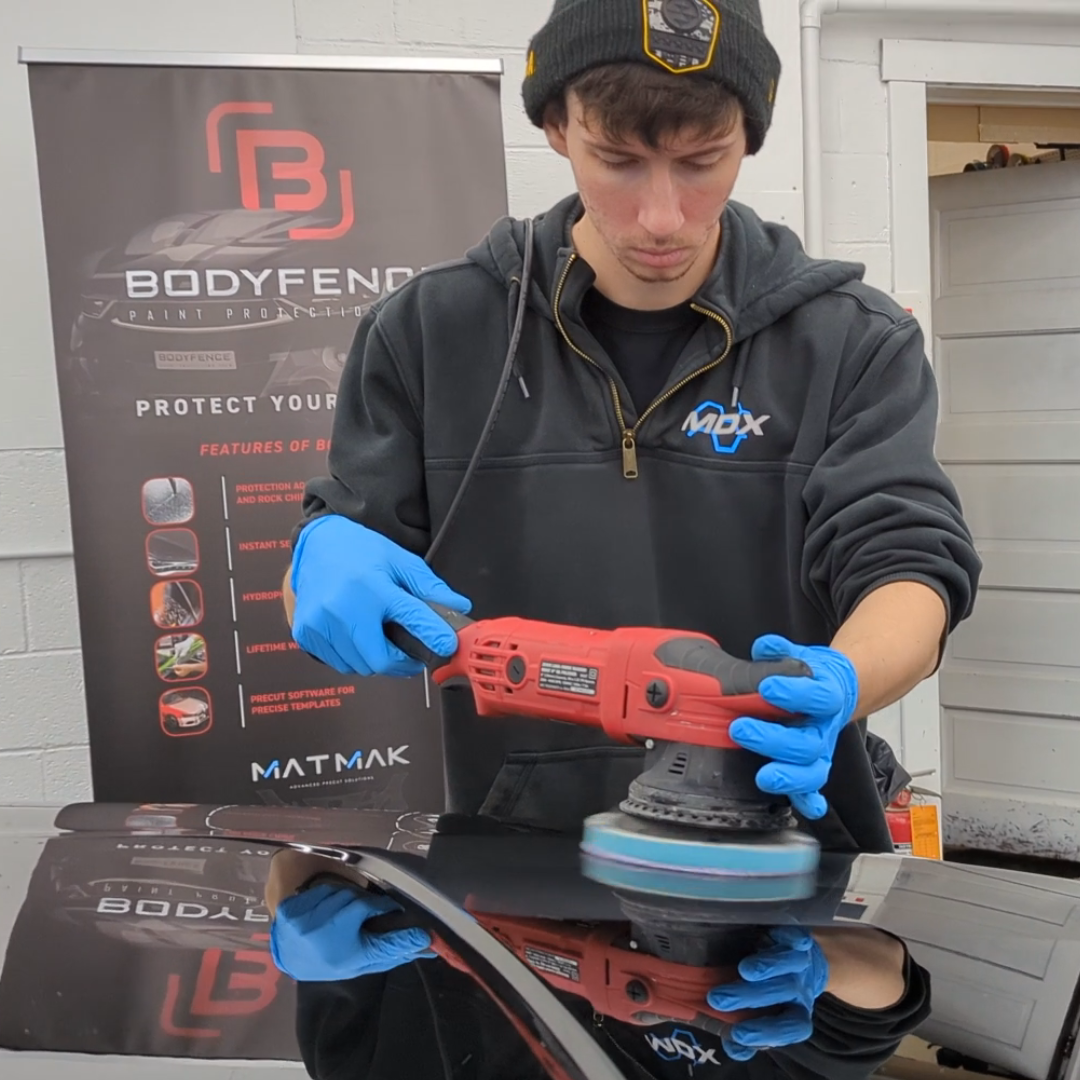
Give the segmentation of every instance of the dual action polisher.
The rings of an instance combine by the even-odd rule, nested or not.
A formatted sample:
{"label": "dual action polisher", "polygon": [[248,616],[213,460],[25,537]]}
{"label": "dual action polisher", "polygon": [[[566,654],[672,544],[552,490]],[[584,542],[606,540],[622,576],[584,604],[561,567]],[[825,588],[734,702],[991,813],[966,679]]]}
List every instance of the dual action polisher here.
{"label": "dual action polisher", "polygon": [[790,723],[796,718],[764,701],[758,687],[769,676],[812,677],[809,667],[797,660],[757,662],[735,659],[707,635],[656,628],[622,628],[608,631],[509,617],[475,621],[446,607],[431,605],[458,634],[458,650],[450,659],[434,654],[396,623],[385,627],[389,639],[411,657],[424,663],[436,685],[470,691],[479,716],[554,720],[600,729],[615,742],[645,747],[647,767],[617,808],[585,820],[581,849],[588,859],[670,873],[743,878],[812,876],[820,859],[818,842],[798,830],[788,799],[761,792],[754,779],[766,760],[731,741],[729,725],[741,716]]}

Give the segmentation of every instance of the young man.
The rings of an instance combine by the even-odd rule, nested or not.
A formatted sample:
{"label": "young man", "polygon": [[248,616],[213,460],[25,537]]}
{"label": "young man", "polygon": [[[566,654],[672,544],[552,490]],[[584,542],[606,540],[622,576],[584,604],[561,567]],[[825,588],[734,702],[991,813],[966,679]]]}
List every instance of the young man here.
{"label": "young man", "polygon": [[[874,852],[892,849],[865,747],[864,717],[897,701],[937,669],[947,633],[971,613],[980,567],[953,488],[934,458],[937,392],[916,321],[883,294],[861,283],[862,267],[807,258],[794,234],[730,199],[743,159],[761,148],[771,121],[781,64],[763,32],[758,0],[556,0],[552,16],[532,41],[523,93],[528,114],[573,168],[578,192],[533,221],[504,220],[463,260],[424,272],[378,304],[361,324],[341,382],[327,476],[311,482],[284,592],[295,639],[304,649],[341,672],[405,676],[421,670],[385,639],[384,624],[397,622],[444,656],[455,650],[455,636],[425,601],[437,601],[482,617],[515,615],[600,628],[648,624],[708,633],[735,656],[798,657],[811,667],[813,679],[767,679],[762,694],[805,720],[787,728],[747,718],[732,725],[733,739],[771,761],[757,774],[761,790],[785,796],[826,848]],[[585,816],[616,805],[643,766],[642,755],[583,728],[532,721],[480,721],[462,694],[443,702],[448,810],[573,831]]]}
{"label": "young man", "polygon": [[[342,673],[412,675],[421,670],[386,640],[383,624],[398,621],[438,652],[453,652],[454,635],[423,601],[434,600],[486,617],[513,615],[590,626],[651,625],[706,632],[734,656],[798,656],[810,663],[814,679],[767,681],[765,696],[808,719],[794,730],[748,720],[733,725],[733,738],[774,761],[758,777],[763,789],[788,796],[827,846],[879,851],[890,847],[858,720],[895,702],[937,669],[946,633],[970,613],[980,566],[952,486],[934,458],[937,392],[916,321],[880,292],[862,284],[860,266],[808,259],[794,234],[729,199],[744,158],[760,149],[770,123],[781,66],[763,31],[757,0],[561,0],[531,45],[524,94],[527,111],[573,168],[579,191],[533,222],[501,221],[465,259],[424,273],[380,302],[362,322],[341,382],[327,476],[311,481],[285,592],[297,642]],[[479,722],[460,694],[444,703],[449,810],[487,812],[569,829],[613,803],[641,767],[641,757],[586,729],[533,722]]]}

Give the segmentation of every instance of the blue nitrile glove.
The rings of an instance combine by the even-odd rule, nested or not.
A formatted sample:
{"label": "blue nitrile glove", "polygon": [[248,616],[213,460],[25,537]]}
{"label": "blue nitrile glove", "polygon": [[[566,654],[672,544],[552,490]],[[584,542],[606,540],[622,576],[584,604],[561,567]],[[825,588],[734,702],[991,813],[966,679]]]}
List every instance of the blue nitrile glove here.
{"label": "blue nitrile glove", "polygon": [[808,819],[820,819],[827,813],[827,802],[820,792],[828,779],[839,734],[852,719],[859,697],[858,677],[850,660],[831,648],[798,646],[779,636],[771,635],[757,639],[751,657],[756,661],[792,658],[804,662],[812,672],[812,677],[770,677],[762,681],[759,692],[766,701],[804,719],[790,726],[746,718],[738,719],[730,726],[730,738],[741,746],[772,760],[757,773],[757,785],[764,792],[789,796],[795,809]]}
{"label": "blue nitrile glove", "polygon": [[722,1039],[725,1052],[734,1061],[748,1061],[760,1050],[798,1044],[809,1040],[813,1030],[813,1013],[816,1001],[824,993],[829,981],[829,968],[825,955],[811,934],[800,927],[776,927],[768,931],[774,945],[744,959],[738,968],[742,981],[713,988],[707,995],[708,1006],[718,1011],[730,1013],[787,1006],[774,1014],[744,1020],[735,1024],[729,1034]]}
{"label": "blue nitrile glove", "polygon": [[376,532],[342,516],[330,515],[318,518],[304,528],[295,547],[290,580],[296,599],[292,630],[294,640],[304,650],[343,674],[411,676],[422,673],[424,665],[411,659],[385,638],[384,623],[398,623],[438,655],[451,657],[458,648],[455,631],[427,605],[429,600],[466,614],[471,608],[471,601],[451,590],[420,558]]}
{"label": "blue nitrile glove", "polygon": [[280,970],[297,981],[307,982],[348,980],[362,975],[386,972],[420,957],[430,957],[431,937],[419,927],[374,935],[363,931],[364,922],[375,916],[402,910],[400,906],[384,895],[359,896],[353,889],[325,883],[289,897],[279,905],[271,928],[270,947],[272,958]]}

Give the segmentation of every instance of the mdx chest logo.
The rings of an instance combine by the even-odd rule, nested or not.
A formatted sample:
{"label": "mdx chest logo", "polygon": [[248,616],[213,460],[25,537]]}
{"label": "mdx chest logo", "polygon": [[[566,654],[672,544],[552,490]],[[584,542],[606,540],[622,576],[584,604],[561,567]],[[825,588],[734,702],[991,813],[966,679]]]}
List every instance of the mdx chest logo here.
{"label": "mdx chest logo", "polygon": [[[264,209],[259,173],[259,152],[281,151],[272,162],[270,174],[273,180],[293,185],[292,190],[272,193],[272,208],[278,211],[298,213],[312,213],[321,209],[330,199],[329,183],[325,172],[326,152],[322,142],[309,131],[240,126],[234,133],[242,204],[247,211]],[[206,127],[209,172],[223,172],[221,125],[225,118],[234,115],[272,115],[274,106],[269,102],[225,102],[214,107],[207,116]],[[352,172],[342,168],[336,177],[340,190],[340,220],[336,225],[325,227],[298,227],[290,230],[290,238],[296,240],[333,240],[346,236],[355,221]],[[305,186],[303,191],[294,189],[297,184]]]}
{"label": "mdx chest logo", "polygon": [[645,1036],[650,1047],[662,1060],[669,1061],[685,1060],[696,1066],[710,1064],[718,1067],[722,1064],[716,1056],[716,1050],[702,1047],[693,1032],[682,1029],[675,1029],[668,1037],[663,1038],[651,1033]]}
{"label": "mdx chest logo", "polygon": [[681,429],[690,437],[701,436],[711,439],[714,451],[719,454],[734,455],[748,438],[764,436],[764,425],[772,418],[768,415],[756,416],[740,404],[728,408],[716,402],[706,401],[697,406],[688,416]]}

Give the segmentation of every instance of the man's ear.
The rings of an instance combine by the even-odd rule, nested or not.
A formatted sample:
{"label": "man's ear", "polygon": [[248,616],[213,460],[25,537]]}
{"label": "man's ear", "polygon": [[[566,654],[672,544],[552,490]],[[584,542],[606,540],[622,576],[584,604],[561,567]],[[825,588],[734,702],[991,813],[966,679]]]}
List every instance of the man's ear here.
{"label": "man's ear", "polygon": [[568,121],[556,124],[547,119],[544,124],[544,131],[550,146],[559,154],[565,158],[569,157],[567,134]]}

